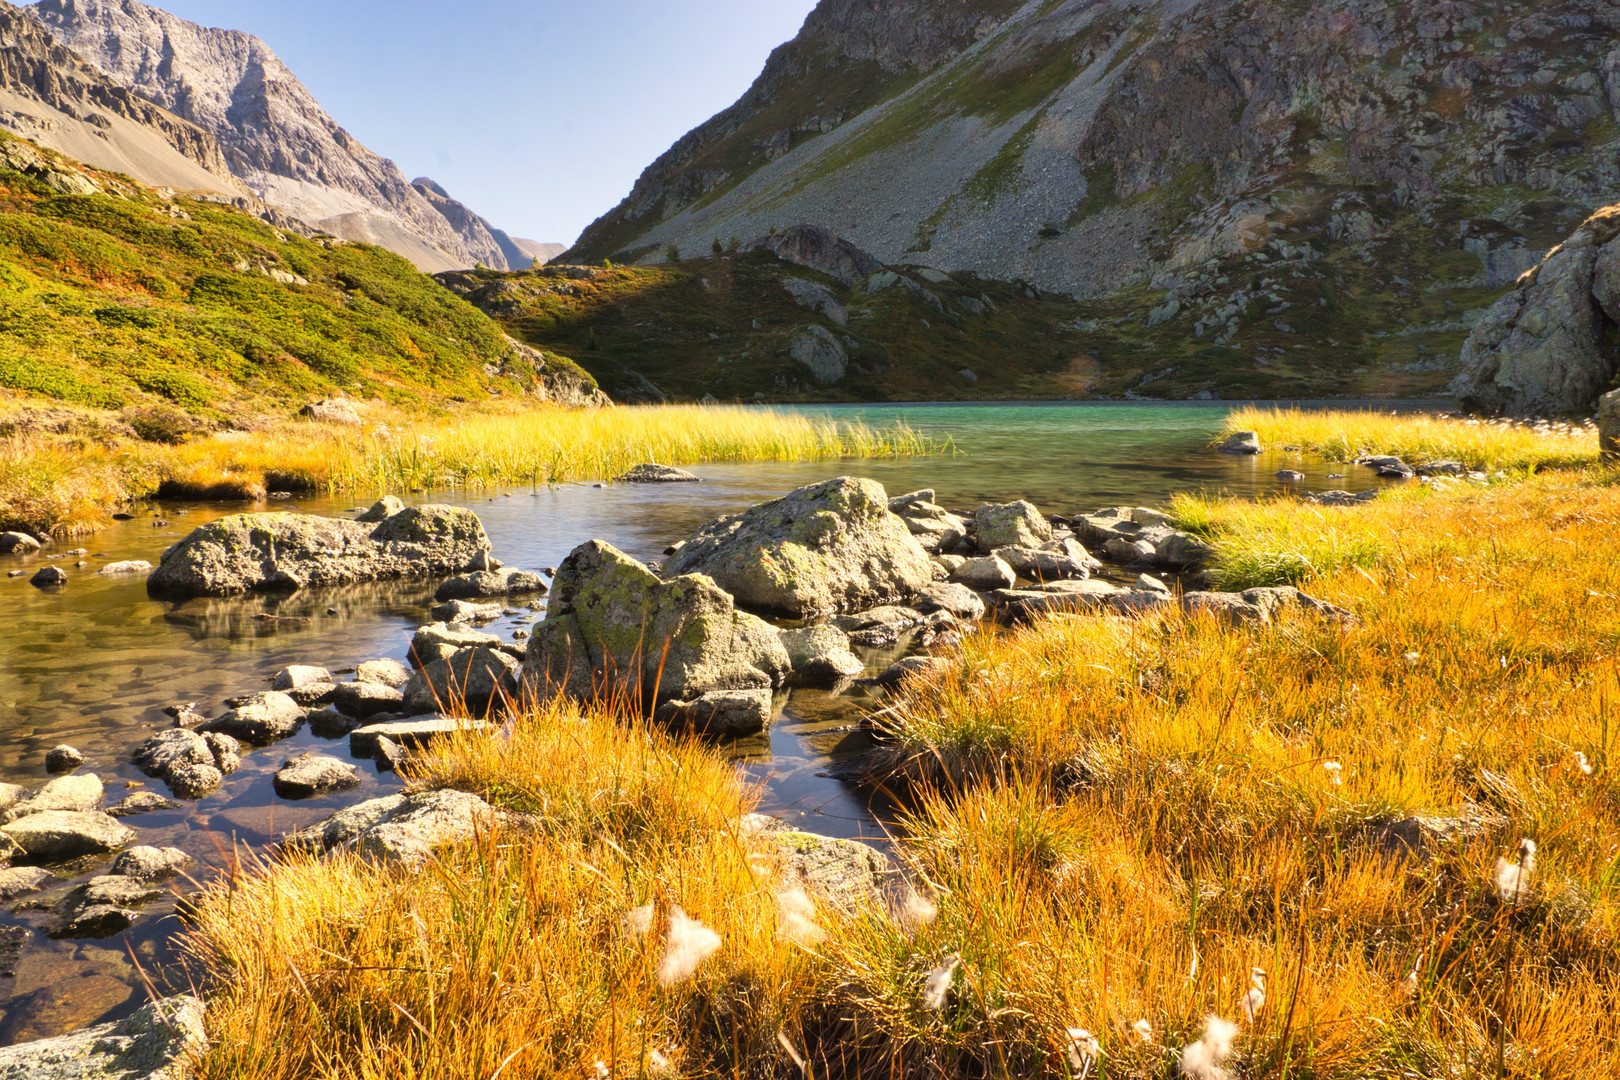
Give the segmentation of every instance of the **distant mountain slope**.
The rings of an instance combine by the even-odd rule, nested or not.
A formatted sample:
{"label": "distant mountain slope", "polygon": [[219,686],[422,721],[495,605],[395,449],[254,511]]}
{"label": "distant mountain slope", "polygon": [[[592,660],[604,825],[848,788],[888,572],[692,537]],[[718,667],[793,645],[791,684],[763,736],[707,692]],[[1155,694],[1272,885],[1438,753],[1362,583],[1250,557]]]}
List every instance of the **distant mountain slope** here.
{"label": "distant mountain slope", "polygon": [[216,140],[208,133],[130,91],[58,44],[25,12],[0,0],[0,125],[96,166],[146,178],[150,183],[190,190],[214,190],[240,197],[246,190],[234,180]]}
{"label": "distant mountain slope", "polygon": [[490,246],[487,231],[445,218],[431,201],[409,183],[394,163],[370,151],[335,122],[265,42],[242,32],[206,28],[133,0],[43,0],[27,10],[58,39],[115,80],[216,136],[231,170],[260,199],[337,236],[387,246],[428,271],[487,264],[507,266],[500,245]]}
{"label": "distant mountain slope", "polygon": [[311,398],[335,392],[407,406],[430,406],[452,398],[526,394],[565,401],[589,399],[596,388],[576,367],[511,341],[487,317],[390,252],[332,239],[306,240],[211,198],[174,197],[80,165],[8,135],[0,135],[0,388],[101,408],[169,404],[222,423],[243,424],[256,413],[289,414]]}
{"label": "distant mountain slope", "polygon": [[545,243],[513,236],[512,242],[524,256],[526,260],[536,264],[542,265],[564,254],[568,246],[560,243]]}
{"label": "distant mountain slope", "polygon": [[826,226],[889,263],[915,263],[1031,284],[1089,300],[1121,339],[1193,341],[1208,355],[1207,389],[1221,389],[1217,369],[1274,370],[1309,378],[1358,374],[1373,388],[1450,372],[1473,318],[1581,219],[1620,190],[1620,5],[1592,0],[1192,0],[822,0],[797,38],[774,54],[757,83],[737,104],[685,137],[645,172],[630,198],[588,229],[567,259],[653,261],[671,243],[688,255],[806,221]]}
{"label": "distant mountain slope", "polygon": [[508,235],[449,195],[445,189],[431,178],[422,177],[411,181],[411,186],[445,218],[463,239],[468,251],[479,264],[492,268],[525,269],[532,261]]}

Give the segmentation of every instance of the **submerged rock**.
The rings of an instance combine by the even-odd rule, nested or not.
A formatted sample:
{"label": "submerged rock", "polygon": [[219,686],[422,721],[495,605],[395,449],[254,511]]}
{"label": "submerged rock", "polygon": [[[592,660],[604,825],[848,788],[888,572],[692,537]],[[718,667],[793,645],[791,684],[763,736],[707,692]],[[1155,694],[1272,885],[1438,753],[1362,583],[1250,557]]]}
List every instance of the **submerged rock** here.
{"label": "submerged rock", "polygon": [[703,573],[743,606],[795,618],[809,618],[902,600],[933,580],[928,557],[901,518],[891,512],[883,488],[873,481],[844,477],[795,490],[786,496],[711,523],[695,534],[663,568],[667,577]]}
{"label": "submerged rock", "polygon": [[153,595],[173,597],[222,596],[258,590],[280,591],[367,581],[462,573],[491,548],[479,519],[468,510],[446,506],[422,506],[407,509],[375,525],[287,513],[227,516],[199,528],[166,553],[147,583]]}
{"label": "submerged rock", "polygon": [[662,580],[642,564],[604,542],[593,540],[573,550],[557,572],[553,597],[546,618],[536,625],[523,668],[526,691],[542,701],[562,693],[585,700],[624,692],[648,706],[668,700],[689,699],[717,690],[771,689],[782,685],[792,667],[776,630],[757,617],[737,610],[731,597],[703,575],[689,574]]}

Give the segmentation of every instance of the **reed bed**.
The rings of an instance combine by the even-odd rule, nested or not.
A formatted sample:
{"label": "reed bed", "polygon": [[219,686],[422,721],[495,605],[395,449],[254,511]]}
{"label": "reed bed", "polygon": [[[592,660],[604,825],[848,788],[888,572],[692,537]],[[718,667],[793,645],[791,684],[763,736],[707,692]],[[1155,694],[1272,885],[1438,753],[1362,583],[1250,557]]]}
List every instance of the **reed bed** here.
{"label": "reed bed", "polygon": [[1597,431],[1589,424],[1551,422],[1521,423],[1446,416],[1399,414],[1366,410],[1311,411],[1250,406],[1233,410],[1226,419],[1226,431],[1255,431],[1266,448],[1293,447],[1344,463],[1365,455],[1396,455],[1414,466],[1452,460],[1485,472],[1580,467],[1598,462]]}

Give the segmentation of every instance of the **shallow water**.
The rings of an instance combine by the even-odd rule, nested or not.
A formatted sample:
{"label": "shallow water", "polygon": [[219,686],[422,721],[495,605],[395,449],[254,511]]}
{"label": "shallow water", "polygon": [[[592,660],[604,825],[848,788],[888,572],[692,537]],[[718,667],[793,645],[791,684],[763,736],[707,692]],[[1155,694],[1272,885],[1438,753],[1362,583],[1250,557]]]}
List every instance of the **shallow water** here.
{"label": "shallow water", "polygon": [[[193,528],[223,514],[270,508],[342,517],[356,500],[323,496],[261,506],[152,504],[82,543],[87,555],[48,558],[72,542],[28,558],[0,557],[0,571],[26,569],[24,576],[0,579],[0,603],[8,616],[0,638],[0,780],[36,787],[45,780],[44,754],[63,742],[77,747],[107,784],[109,806],[143,785],[168,793],[127,763],[132,749],[172,723],[162,708],[187,701],[216,716],[224,699],[265,688],[275,671],[295,662],[341,669],[375,657],[404,657],[411,629],[428,619],[433,583],[390,583],[267,598],[170,604],[148,599],[143,579],[96,576],[97,566],[127,558],[151,560]],[[956,444],[955,455],[915,459],[698,467],[705,483],[653,486],[574,485],[553,489],[415,494],[406,501],[462,504],[478,512],[502,561],[528,570],[554,566],[579,542],[599,537],[642,559],[651,559],[708,520],[809,483],[846,473],[876,478],[892,494],[932,486],[947,507],[1027,497],[1047,512],[1070,513],[1113,505],[1161,505],[1177,492],[1206,490],[1245,496],[1340,487],[1358,491],[1381,483],[1365,468],[1333,468],[1286,452],[1239,459],[1209,450],[1229,406],[952,405],[819,408],[805,411],[882,425],[898,419]],[[132,930],[103,941],[50,941],[39,929],[45,918],[25,897],[0,912],[0,925],[30,928],[15,978],[0,978],[0,1045],[55,1034],[128,1013],[146,997],[132,958],[160,985],[176,976],[167,939],[176,923],[159,903]],[[352,803],[397,789],[399,780],[362,762],[363,786],[338,796],[293,803],[273,796],[269,778],[285,759],[319,745],[344,758],[347,743],[320,740],[305,730],[291,740],[244,754],[243,766],[218,792],[176,810],[124,819],[144,844],[181,847],[196,859],[199,880],[226,862],[236,847],[255,848]],[[865,748],[847,705],[818,692],[799,691],[769,734],[736,747],[750,774],[764,784],[762,808],[832,836],[874,836],[881,832],[863,793],[822,774],[830,760]],[[26,582],[46,562],[65,566],[72,579],[60,592],[42,592]],[[535,617],[525,612],[482,628],[508,638]],[[75,866],[49,900],[106,863]],[[1281,484],[1273,475],[1283,467],[1307,474],[1302,485]]]}

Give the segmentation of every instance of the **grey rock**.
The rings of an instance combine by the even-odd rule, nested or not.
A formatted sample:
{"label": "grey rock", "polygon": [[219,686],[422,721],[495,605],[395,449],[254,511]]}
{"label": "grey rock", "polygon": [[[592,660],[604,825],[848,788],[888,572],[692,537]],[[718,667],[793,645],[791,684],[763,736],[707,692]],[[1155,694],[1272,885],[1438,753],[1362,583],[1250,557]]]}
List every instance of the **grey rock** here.
{"label": "grey rock", "polygon": [[1172,569],[1181,569],[1205,564],[1214,560],[1217,554],[1212,545],[1190,534],[1179,532],[1173,532],[1156,543],[1155,556],[1157,562]]}
{"label": "grey rock", "polygon": [[153,792],[137,791],[127,796],[117,804],[107,809],[107,813],[115,818],[119,818],[179,808],[179,804]]}
{"label": "grey rock", "polygon": [[403,511],[405,507],[404,502],[395,496],[389,495],[379,500],[353,520],[357,522],[374,524],[381,522]]}
{"label": "grey rock", "polygon": [[548,586],[541,575],[512,568],[506,568],[496,571],[479,571],[450,578],[441,584],[435,594],[435,600],[442,602],[458,600],[487,599],[522,594],[548,592]]}
{"label": "grey rock", "polygon": [[832,323],[840,327],[848,327],[850,319],[848,308],[837,296],[833,289],[819,283],[799,278],[785,278],[781,283],[783,287],[800,307],[822,314]]}
{"label": "grey rock", "polygon": [[85,855],[114,851],[128,844],[137,834],[110,816],[98,811],[47,810],[0,825],[0,834],[15,845],[25,859],[34,862],[62,861]]}
{"label": "grey rock", "polygon": [[374,683],[402,690],[409,681],[412,673],[409,667],[397,660],[385,658],[363,662],[358,666],[355,678],[356,682]]}
{"label": "grey rock", "polygon": [[66,772],[76,768],[85,762],[84,755],[74,747],[65,744],[58,746],[46,753],[45,764],[47,771],[53,773]]}
{"label": "grey rock", "polygon": [[501,643],[499,636],[469,629],[465,626],[443,623],[435,623],[418,628],[413,637],[411,647],[411,661],[419,667],[447,657],[464,648],[477,647],[497,648]]}
{"label": "grey rock", "polygon": [[759,814],[753,814],[744,819],[744,829],[766,843],[781,859],[785,885],[796,886],[848,911],[880,898],[885,881],[894,873],[893,863],[884,853],[857,841],[831,838],[795,829],[787,823]]}
{"label": "grey rock", "polygon": [[408,760],[408,754],[405,748],[386,736],[378,736],[375,741],[376,747],[374,756],[380,771],[389,771],[398,772]]}
{"label": "grey rock", "polygon": [[713,691],[688,701],[668,701],[657,707],[654,716],[655,722],[672,730],[698,733],[714,737],[741,737],[756,734],[766,728],[774,712],[772,692],[768,689],[755,690]]}
{"label": "grey rock", "polygon": [[731,597],[706,576],[685,573],[662,580],[643,565],[602,541],[591,541],[575,549],[559,568],[547,617],[535,627],[523,668],[526,691],[541,701],[563,693],[583,700],[618,692],[638,696],[648,707],[664,700],[690,699],[715,690],[771,689],[782,685],[792,668],[777,631],[757,617],[737,610]]}
{"label": "grey rock", "polygon": [[1122,507],[1102,510],[1092,514],[1081,515],[1071,521],[1071,527],[1080,542],[1095,548],[1104,547],[1109,540],[1119,538],[1138,539],[1144,527],[1134,521],[1132,508]]}
{"label": "grey rock", "polygon": [[1257,433],[1253,431],[1241,431],[1230,434],[1218,447],[1218,452],[1235,455],[1255,455],[1261,452],[1261,443]]}
{"label": "grey rock", "polygon": [[791,683],[803,686],[824,686],[836,684],[842,679],[859,675],[864,669],[862,662],[851,652],[849,639],[843,631],[835,627],[823,625],[782,631],[780,636],[792,667]]}
{"label": "grey rock", "polygon": [[1359,493],[1353,493],[1342,490],[1337,490],[1308,494],[1304,501],[1315,505],[1330,506],[1350,506],[1361,505],[1376,500],[1380,493],[1377,488]]}
{"label": "grey rock", "polygon": [[1266,587],[1250,589],[1238,594],[1202,592],[1187,593],[1181,599],[1181,607],[1190,614],[1206,612],[1234,626],[1249,624],[1270,624],[1283,610],[1298,610],[1335,621],[1353,621],[1353,614],[1343,609],[1311,597],[1292,587]]}
{"label": "grey rock", "polygon": [[1110,540],[1104,545],[1104,549],[1112,561],[1122,565],[1153,564],[1157,562],[1157,550],[1154,544],[1144,539],[1131,539],[1124,537],[1119,537]]}
{"label": "grey rock", "polygon": [[1416,475],[1416,470],[1396,457],[1388,456],[1369,456],[1360,458],[1355,463],[1363,465],[1374,470],[1378,476],[1386,478],[1409,478]]}
{"label": "grey rock", "polygon": [[162,896],[161,890],[128,876],[110,874],[94,877],[70,891],[56,907],[50,933],[52,937],[109,937],[128,927],[138,916],[134,909]]}
{"label": "grey rock", "polygon": [[121,852],[109,868],[109,874],[125,876],[143,882],[163,880],[183,870],[192,861],[184,851],[177,848],[160,848],[148,846],[136,846]]}
{"label": "grey rock", "polygon": [[367,725],[350,732],[350,753],[357,757],[368,758],[378,757],[381,747],[381,741],[385,739],[401,747],[417,748],[460,731],[482,731],[488,727],[485,721],[438,715]]}
{"label": "grey rock", "polygon": [[799,619],[859,609],[908,597],[933,580],[927,554],[911,535],[903,520],[889,511],[887,495],[876,482],[845,477],[798,489],[786,496],[705,525],[663,568],[667,577],[702,573],[735,597],[739,605]]}
{"label": "grey rock", "polygon": [[[928,501],[918,500],[909,501],[891,500],[891,511],[897,513],[923,549],[931,554],[953,549],[964,541],[968,533],[968,524],[965,519]],[[895,509],[896,502],[900,502],[900,509]]]}
{"label": "grey rock", "polygon": [[240,766],[240,743],[231,736],[217,732],[207,732],[202,735],[205,744],[213,758],[215,766],[224,774],[228,775],[236,771]]}
{"label": "grey rock", "polygon": [[[327,739],[334,739],[346,736],[356,728],[366,724],[369,720],[346,714],[332,705],[324,708],[313,710],[306,715],[311,733],[318,738]],[[376,715],[389,715],[385,713]]]}
{"label": "grey rock", "polygon": [[838,616],[832,624],[839,629],[849,633],[881,627],[899,630],[906,630],[923,622],[924,617],[922,613],[910,607],[883,606],[852,614]]}
{"label": "grey rock", "polygon": [[1016,547],[997,548],[993,553],[1011,568],[1017,576],[1035,581],[1044,581],[1088,578],[1099,563],[1070,540],[1069,545],[1078,552],[1078,557],[1072,553]]}
{"label": "grey rock", "polygon": [[95,810],[101,806],[104,790],[102,781],[94,773],[58,777],[50,781],[37,791],[0,813],[0,823],[12,821],[31,815],[47,811],[84,811]]}
{"label": "grey rock", "polygon": [[352,403],[343,398],[332,398],[308,403],[299,410],[300,416],[319,422],[358,427],[362,424],[362,419]]}
{"label": "grey rock", "polygon": [[986,611],[984,601],[966,586],[956,583],[937,583],[924,588],[911,600],[911,606],[923,615],[943,610],[957,618],[968,620],[981,619]]}
{"label": "grey rock", "polygon": [[149,573],[153,568],[151,563],[144,560],[128,560],[109,563],[97,571],[98,575],[107,576],[115,576],[136,575]]}
{"label": "grey rock", "polygon": [[213,749],[201,734],[187,729],[171,729],[149,739],[136,750],[132,762],[147,775],[164,780],[178,797],[197,800],[223,784],[224,772],[220,769]]}
{"label": "grey rock", "polygon": [[486,604],[482,605],[463,600],[451,600],[432,608],[432,617],[437,621],[448,624],[463,623],[487,623],[499,619],[503,613],[503,608],[499,605]]}
{"label": "grey rock", "polygon": [[29,554],[39,551],[42,545],[39,540],[28,534],[16,531],[0,532],[0,554]]}
{"label": "grey rock", "polygon": [[7,902],[25,894],[38,891],[55,879],[49,871],[34,867],[0,867],[0,903]]}
{"label": "grey rock", "polygon": [[1134,588],[1138,590],[1152,592],[1169,594],[1172,590],[1162,579],[1145,574],[1141,574],[1134,583]]}
{"label": "grey rock", "polygon": [[208,1042],[203,1023],[204,1007],[201,1000],[192,996],[179,996],[146,1004],[127,1018],[56,1037],[0,1048],[0,1080],[183,1080],[185,1060],[206,1050]]}
{"label": "grey rock", "polygon": [[479,830],[494,827],[507,820],[507,815],[471,793],[454,790],[436,790],[405,796],[396,795],[363,803],[342,811],[321,823],[287,837],[285,844],[292,848],[308,848],[318,851],[353,850],[363,857],[416,869],[431,859],[434,849],[472,839]]}
{"label": "grey rock", "polygon": [[353,765],[330,756],[311,752],[287,760],[274,776],[273,787],[277,795],[286,799],[306,799],[357,787],[361,784],[360,776]]}
{"label": "grey rock", "polygon": [[342,713],[363,719],[383,713],[401,710],[405,705],[405,695],[403,691],[381,683],[369,682],[351,682],[337,685],[332,698],[331,705]]}
{"label": "grey rock", "polygon": [[415,672],[403,695],[405,711],[411,714],[437,713],[464,709],[480,713],[493,703],[515,698],[522,665],[505,652],[484,646],[463,648],[447,658],[434,661]]}
{"label": "grey rock", "polygon": [[1620,390],[1606,393],[1600,398],[1597,413],[1600,453],[1605,460],[1612,461],[1620,458]]}
{"label": "grey rock", "polygon": [[264,746],[294,734],[302,723],[306,711],[290,697],[278,691],[266,691],[251,695],[235,708],[200,726],[197,730],[227,735],[249,745]]}
{"label": "grey rock", "polygon": [[802,224],[762,238],[749,245],[750,250],[769,250],[783,261],[812,269],[838,280],[848,287],[882,269],[882,263],[875,257],[839,237],[828,229],[816,225]]}
{"label": "grey rock", "polygon": [[302,708],[310,709],[329,704],[334,699],[337,692],[337,684],[329,682],[320,682],[307,684],[293,689],[282,691],[298,705]]}
{"label": "grey rock", "polygon": [[1052,527],[1034,505],[1024,500],[1004,504],[984,504],[975,513],[976,539],[980,554],[988,554],[1005,547],[1039,548],[1053,538]]}
{"label": "grey rock", "polygon": [[667,483],[700,482],[699,477],[685,470],[665,465],[648,463],[639,465],[615,479],[622,483],[651,483],[656,484]]}
{"label": "grey rock", "polygon": [[1010,588],[1016,581],[1017,576],[1011,567],[1001,558],[993,554],[985,557],[968,559],[950,575],[949,581],[980,591]]}
{"label": "grey rock", "polygon": [[876,685],[893,687],[918,679],[927,679],[941,676],[951,671],[951,662],[946,658],[927,656],[914,656],[899,660],[870,681]]}
{"label": "grey rock", "polygon": [[0,783],[0,812],[4,812],[26,797],[27,791],[23,786],[7,783]]}
{"label": "grey rock", "polygon": [[459,573],[491,546],[479,520],[469,511],[449,506],[420,506],[405,510],[376,525],[283,513],[226,516],[200,527],[167,552],[148,581],[149,592],[162,597],[222,596],[258,590],[282,590]]}
{"label": "grey rock", "polygon": [[789,347],[789,355],[808,370],[817,383],[824,385],[833,385],[842,380],[847,374],[849,359],[842,343],[835,335],[824,327],[817,325],[804,329]]}
{"label": "grey rock", "polygon": [[1464,463],[1451,459],[1436,460],[1416,467],[1416,471],[1419,476],[1433,477],[1438,476],[1463,476],[1470,470]]}
{"label": "grey rock", "polygon": [[303,665],[293,665],[279,671],[272,679],[271,688],[276,691],[284,692],[311,684],[332,682],[332,675],[326,668]]}
{"label": "grey rock", "polygon": [[65,586],[69,579],[68,574],[58,566],[48,566],[40,569],[30,578],[30,584],[42,588],[49,588]]}

